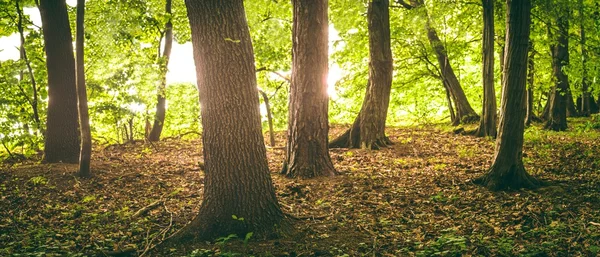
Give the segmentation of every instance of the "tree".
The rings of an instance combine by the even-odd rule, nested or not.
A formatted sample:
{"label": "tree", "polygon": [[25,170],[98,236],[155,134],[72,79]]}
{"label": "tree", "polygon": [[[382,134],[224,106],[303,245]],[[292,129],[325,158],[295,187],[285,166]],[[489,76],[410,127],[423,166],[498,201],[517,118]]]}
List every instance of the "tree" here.
{"label": "tree", "polygon": [[260,122],[259,103],[252,46],[242,0],[201,1],[185,0],[192,34],[192,41],[201,108],[205,170],[205,183],[203,199],[198,215],[183,229],[168,240],[174,242],[192,239],[213,239],[219,236],[234,234],[243,236],[252,231],[255,236],[267,236],[276,231],[285,219],[277,201],[267,165],[266,152]]}
{"label": "tree", "polygon": [[525,101],[528,45],[530,30],[530,19],[531,0],[507,0],[507,30],[505,68],[505,80],[503,87],[499,133],[497,138],[493,163],[488,173],[474,181],[492,190],[531,188],[539,187],[541,183],[526,172],[522,159],[523,138],[524,130],[524,120],[526,112]]}
{"label": "tree", "polygon": [[318,176],[334,176],[336,173],[329,155],[328,140],[328,104],[327,85],[328,63],[328,0],[293,0],[293,63],[289,102],[289,114],[287,152],[282,171],[287,177],[297,177],[310,178]]}
{"label": "tree", "polygon": [[376,149],[390,145],[392,143],[385,134],[385,127],[389,103],[393,73],[393,60],[390,45],[389,0],[373,0],[369,2],[367,15],[369,36],[369,53],[370,57],[369,68],[369,79],[366,94],[360,111],[351,128],[330,143],[330,147],[348,147],[355,148]]}
{"label": "tree", "polygon": [[[153,141],[159,141],[160,137],[163,127],[165,119],[166,111],[166,78],[173,40],[173,26],[170,16],[169,19],[166,23],[165,28],[165,42],[162,55],[159,59],[160,72],[161,78],[160,76],[161,81],[157,89],[157,99],[156,112],[154,122],[151,130],[148,136],[148,140]],[[166,0],[165,11],[167,15],[171,15],[171,10],[172,0]]]}
{"label": "tree", "polygon": [[561,13],[558,14],[557,23],[559,29],[556,42],[551,46],[552,56],[552,65],[553,75],[555,78],[555,85],[550,96],[549,107],[549,116],[545,128],[556,131],[563,131],[567,129],[567,112],[568,98],[571,98],[568,77],[563,68],[568,64],[569,60],[568,43],[568,33],[569,23],[566,14]]}
{"label": "tree", "polygon": [[584,5],[583,0],[579,0],[578,2],[580,21],[579,19],[580,31],[580,38],[582,66],[581,82],[582,90],[582,94],[580,98],[581,105],[580,112],[581,110],[581,115],[587,117],[591,115],[591,110],[590,106],[592,101],[594,101],[590,94],[589,89],[589,82],[587,72],[588,67],[587,66],[588,55],[586,45],[585,22]]}
{"label": "tree", "polygon": [[[437,34],[436,29],[432,26],[432,22],[425,9],[426,21],[425,27],[428,39],[436,55],[440,71],[442,82],[449,93],[456,109],[455,115],[451,115],[455,118],[452,121],[453,125],[457,125],[461,123],[469,123],[474,122],[480,119],[476,112],[474,111],[469,102],[451,65],[446,48]],[[396,0],[403,7],[407,9],[425,8],[423,0],[410,0],[410,3],[407,3],[403,0]]]}
{"label": "tree", "polygon": [[531,123],[535,121],[540,121],[533,111],[533,101],[534,96],[533,91],[534,87],[535,69],[535,58],[536,52],[534,48],[532,43],[530,42],[528,62],[527,71],[527,90],[526,103],[527,111],[525,121],[525,126],[530,126]]}
{"label": "tree", "polygon": [[76,86],[78,98],[78,105],[81,139],[81,146],[79,160],[79,175],[83,177],[91,176],[90,171],[91,152],[92,148],[91,135],[89,120],[87,97],[85,78],[84,55],[84,22],[85,0],[77,0],[76,33]]}
{"label": "tree", "polygon": [[476,132],[476,135],[482,137],[496,137],[497,130],[496,125],[496,98],[494,86],[494,7],[493,0],[482,0],[483,8],[483,18],[484,22],[483,37],[483,87],[484,91],[483,100],[483,108],[479,126]]}
{"label": "tree", "polygon": [[78,125],[78,113],[75,71],[75,62],[73,54],[72,38],[65,0],[41,0],[39,6],[42,22],[43,34],[46,52],[46,62],[48,74],[48,100],[47,123],[44,153],[44,161],[52,163],[58,162],[77,163],[79,158],[80,144]]}

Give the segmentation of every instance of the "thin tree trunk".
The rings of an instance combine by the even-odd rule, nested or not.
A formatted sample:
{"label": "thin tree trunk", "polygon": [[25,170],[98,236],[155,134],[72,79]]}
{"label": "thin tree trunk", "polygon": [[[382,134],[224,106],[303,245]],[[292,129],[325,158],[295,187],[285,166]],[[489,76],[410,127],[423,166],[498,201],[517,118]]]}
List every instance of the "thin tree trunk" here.
{"label": "thin tree trunk", "polygon": [[450,114],[451,122],[453,126],[457,126],[460,124],[460,120],[458,120],[455,114],[454,108],[452,102],[451,95],[448,88],[445,83],[443,83],[444,85],[449,110]]}
{"label": "thin tree trunk", "polygon": [[534,102],[534,97],[533,90],[534,86],[535,64],[534,60],[536,52],[535,51],[532,44],[530,44],[529,50],[528,67],[527,65],[528,70],[527,77],[527,112],[525,120],[525,126],[530,126],[532,122],[540,120],[535,114],[533,110]]}
{"label": "thin tree trunk", "polygon": [[48,72],[48,97],[47,120],[44,154],[44,161],[51,163],[61,162],[78,163],[80,148],[80,143],[78,123],[78,111],[75,70],[75,62],[73,52],[72,37],[65,0],[41,0],[39,7],[42,23],[46,55],[46,64]]}
{"label": "thin tree trunk", "polygon": [[523,188],[534,188],[540,186],[540,182],[527,173],[522,162],[522,157],[524,126],[524,120],[526,112],[525,101],[528,44],[530,28],[530,18],[531,0],[507,0],[507,38],[505,70],[505,83],[503,87],[499,133],[497,138],[493,164],[487,174],[474,181],[492,190],[516,189]]}
{"label": "thin tree trunk", "polygon": [[484,92],[482,113],[478,130],[477,130],[476,135],[482,137],[491,137],[495,138],[497,130],[496,125],[496,99],[494,85],[494,7],[493,0],[483,0],[483,18],[484,22],[483,39],[483,86]]}
{"label": "thin tree trunk", "polygon": [[556,131],[563,131],[567,129],[567,108],[569,95],[569,84],[567,74],[565,74],[563,70],[564,66],[568,64],[569,59],[568,46],[568,19],[564,14],[560,14],[557,20],[559,30],[557,42],[551,47],[552,53],[552,58],[553,74],[556,80],[556,85],[554,86],[550,100],[549,109],[549,118],[544,128]]}
{"label": "thin tree trunk", "polygon": [[259,89],[259,92],[263,98],[265,105],[266,110],[267,112],[267,116],[269,128],[270,144],[271,147],[275,147],[276,144],[274,131],[273,124],[272,113],[269,101],[267,94],[263,91]]}
{"label": "thin tree trunk", "polygon": [[[36,81],[30,61],[29,61],[25,47],[25,40],[23,24],[23,15],[22,10],[19,4],[19,0],[15,1],[15,6],[17,11],[18,17],[17,27],[19,32],[21,44],[20,50],[20,54],[27,67],[29,77],[30,77],[33,95],[33,99],[30,103],[32,108],[34,121],[39,132],[42,130],[41,123],[39,116],[38,105],[38,90]],[[24,79],[22,71],[20,74],[20,80]]]}
{"label": "thin tree trunk", "polygon": [[84,177],[88,177],[91,175],[90,168],[91,154],[92,146],[89,119],[86,86],[85,79],[84,56],[84,24],[85,0],[78,0],[77,3],[76,30],[76,70],[79,118],[80,123],[81,141],[81,146],[79,160],[79,176]]}
{"label": "thin tree trunk", "polygon": [[586,45],[586,39],[584,21],[585,21],[584,6],[583,0],[578,0],[579,4],[580,28],[580,40],[582,60],[582,85],[581,108],[581,115],[585,117],[589,117],[591,112],[590,105],[590,96],[587,71],[587,65],[588,55]]}
{"label": "thin tree trunk", "polygon": [[385,134],[385,128],[393,76],[393,61],[390,44],[389,0],[374,0],[369,2],[367,14],[369,33],[369,51],[370,55],[369,72],[369,80],[365,97],[359,113],[350,129],[330,143],[330,147],[345,147],[369,149],[375,150],[393,144]]}
{"label": "thin tree trunk", "polygon": [[166,0],[165,11],[169,18],[165,26],[165,43],[162,56],[159,58],[159,62],[161,77],[161,81],[157,89],[157,101],[155,119],[150,133],[148,137],[148,141],[159,141],[161,133],[163,129],[166,113],[166,78],[173,40],[173,30],[172,19],[170,16],[172,13],[171,9],[172,4],[172,0]]}
{"label": "thin tree trunk", "polygon": [[257,88],[252,45],[242,0],[199,1],[185,0],[191,31],[202,118],[205,177],[203,200],[197,216],[185,227],[167,241],[166,245],[185,242],[191,239],[204,240],[235,234],[243,238],[250,232],[254,233],[253,238],[264,238],[286,228],[283,214],[278,204],[268,168],[265,145],[261,129],[258,92]]}
{"label": "thin tree trunk", "polygon": [[433,27],[431,27],[429,20],[426,24],[428,38],[433,48],[439,63],[443,79],[445,80],[451,94],[455,100],[456,112],[456,116],[461,123],[471,123],[479,120],[479,116],[472,108],[457,78],[451,65],[445,48]]}
{"label": "thin tree trunk", "polygon": [[329,155],[328,140],[328,100],[326,79],[328,71],[328,0],[292,0],[293,10],[293,47],[292,80],[290,89],[289,106],[288,140],[287,144],[286,159],[283,166],[282,173],[291,178],[299,177],[304,178],[311,178],[321,176],[334,176],[336,173]]}

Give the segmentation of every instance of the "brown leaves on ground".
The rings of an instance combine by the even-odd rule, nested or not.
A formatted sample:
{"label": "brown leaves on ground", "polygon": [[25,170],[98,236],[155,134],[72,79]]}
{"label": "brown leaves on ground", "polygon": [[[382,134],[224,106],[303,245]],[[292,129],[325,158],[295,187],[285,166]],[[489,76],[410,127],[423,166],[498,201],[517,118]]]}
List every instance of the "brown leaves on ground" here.
{"label": "brown leaves on ground", "polygon": [[[279,148],[268,148],[269,164],[283,211],[296,218],[294,233],[269,241],[251,241],[246,245],[240,240],[223,238],[214,242],[202,243],[154,255],[189,255],[191,249],[197,249],[195,256],[238,254],[265,256],[354,256],[364,255],[383,256],[418,256],[501,255],[559,256],[582,255],[593,256],[600,253],[600,150],[597,134],[576,136],[535,130],[529,131],[526,140],[524,161],[528,172],[552,184],[539,190],[494,193],[472,184],[470,180],[483,174],[491,163],[494,145],[492,140],[459,135],[433,128],[390,128],[388,134],[394,145],[379,151],[337,149],[331,150],[332,159],[340,175],[334,178],[303,180],[290,180],[278,174],[285,156],[282,148],[284,133],[278,134]],[[52,256],[105,255],[124,253],[139,254],[183,226],[195,216],[202,198],[203,174],[198,165],[202,161],[200,140],[186,141],[168,140],[151,145],[141,143],[97,148],[93,158],[93,179],[80,179],[74,176],[78,166],[61,164],[44,165],[27,163],[2,168],[0,175],[0,256],[23,254]]]}

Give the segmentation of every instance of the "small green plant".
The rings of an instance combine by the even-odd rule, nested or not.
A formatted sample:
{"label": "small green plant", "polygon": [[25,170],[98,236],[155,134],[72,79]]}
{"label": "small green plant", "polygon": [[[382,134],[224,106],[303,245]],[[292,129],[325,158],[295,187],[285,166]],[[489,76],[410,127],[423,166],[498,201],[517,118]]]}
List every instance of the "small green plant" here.
{"label": "small green plant", "polygon": [[416,253],[416,256],[462,256],[465,252],[467,248],[466,245],[466,237],[458,236],[453,233],[449,233],[441,236],[434,242],[427,245],[425,245],[424,249]]}
{"label": "small green plant", "polygon": [[37,186],[42,185],[46,185],[48,181],[47,180],[45,177],[41,176],[35,176],[37,177],[32,177],[29,181],[32,185]]}

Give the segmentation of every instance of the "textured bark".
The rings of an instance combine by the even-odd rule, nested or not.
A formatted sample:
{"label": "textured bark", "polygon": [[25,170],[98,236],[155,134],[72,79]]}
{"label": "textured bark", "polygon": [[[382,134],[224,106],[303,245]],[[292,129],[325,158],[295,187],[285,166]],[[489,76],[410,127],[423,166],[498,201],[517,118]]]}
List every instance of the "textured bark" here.
{"label": "textured bark", "polygon": [[203,136],[205,179],[203,199],[198,215],[184,228],[170,238],[166,244],[196,240],[213,239],[231,234],[237,234],[243,238],[248,232],[253,232],[255,237],[270,236],[283,225],[284,217],[277,201],[268,168],[264,140],[261,130],[260,114],[252,45],[242,0],[199,1],[187,0],[186,4],[192,35],[192,41],[201,109]]}
{"label": "textured bark", "polygon": [[524,127],[524,120],[526,112],[525,101],[528,43],[530,28],[530,14],[531,4],[530,0],[507,0],[507,39],[505,68],[506,72],[505,82],[503,88],[499,132],[496,142],[494,161],[487,174],[474,181],[492,190],[516,189],[523,188],[535,188],[540,186],[540,182],[526,172],[522,160],[522,154]]}
{"label": "textured bark", "polygon": [[442,74],[442,78],[448,87],[456,108],[456,118],[462,123],[471,123],[479,120],[479,115],[477,115],[471,106],[457,78],[451,65],[445,48],[433,27],[431,27],[429,20],[426,25],[427,35],[436,55]]}
{"label": "textured bark", "polygon": [[[154,122],[151,130],[148,137],[148,141],[159,141],[161,133],[163,129],[166,113],[166,77],[168,69],[168,65],[170,57],[172,47],[173,37],[173,27],[172,22],[170,17],[165,26],[165,43],[162,56],[159,61],[160,65],[161,80],[158,86],[157,91],[157,99],[156,112]],[[172,0],[166,0],[165,11],[167,15],[171,15],[171,10]]]}
{"label": "textured bark", "polygon": [[81,137],[81,146],[79,160],[79,176],[84,177],[89,177],[91,174],[90,170],[91,152],[92,148],[91,135],[89,120],[87,96],[85,79],[84,56],[84,20],[85,0],[77,0],[76,33],[76,84],[78,99],[78,107]]}
{"label": "textured bark", "polygon": [[496,99],[494,85],[494,7],[493,0],[482,0],[483,6],[483,18],[484,22],[483,37],[483,88],[484,92],[483,99],[483,108],[478,129],[475,135],[482,137],[496,137],[497,130],[496,123]]}
{"label": "textured bark", "polygon": [[43,34],[46,53],[46,62],[48,74],[48,100],[47,121],[44,154],[44,161],[51,163],[61,162],[78,163],[80,147],[78,124],[78,113],[75,72],[75,62],[73,53],[72,38],[65,0],[41,0],[39,6],[42,22]]}
{"label": "textured bark", "polygon": [[556,44],[551,46],[552,54],[552,59],[553,75],[555,78],[556,83],[552,91],[549,104],[549,114],[547,122],[545,126],[546,129],[557,131],[563,131],[567,129],[567,110],[568,100],[571,96],[567,74],[564,73],[564,66],[568,65],[569,60],[568,45],[568,20],[565,15],[561,15],[557,20],[559,31]]}
{"label": "textured bark", "polygon": [[370,149],[378,149],[390,145],[391,142],[385,134],[385,127],[389,103],[393,73],[393,61],[390,44],[389,0],[373,0],[369,2],[367,14],[369,33],[369,51],[370,55],[369,72],[369,80],[365,97],[361,109],[352,126],[350,129],[330,143],[330,147],[344,147]]}
{"label": "textured bark", "polygon": [[304,178],[309,178],[321,176],[334,176],[336,173],[329,155],[328,138],[329,125],[328,120],[328,104],[327,85],[328,63],[328,0],[293,0],[293,53],[292,74],[289,101],[289,115],[286,158],[283,166],[282,173],[291,178],[299,177]]}

